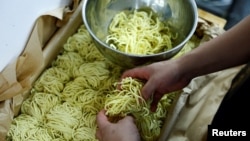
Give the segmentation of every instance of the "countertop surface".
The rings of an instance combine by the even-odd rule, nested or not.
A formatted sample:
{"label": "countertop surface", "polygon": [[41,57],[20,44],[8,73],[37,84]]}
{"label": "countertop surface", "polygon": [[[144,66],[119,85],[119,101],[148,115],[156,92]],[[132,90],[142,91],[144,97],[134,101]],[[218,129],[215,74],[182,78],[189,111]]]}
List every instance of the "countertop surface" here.
{"label": "countertop surface", "polygon": [[4,0],[0,6],[0,32],[0,72],[10,63],[20,55],[20,54],[24,48],[37,18],[44,13],[69,4],[72,0]]}

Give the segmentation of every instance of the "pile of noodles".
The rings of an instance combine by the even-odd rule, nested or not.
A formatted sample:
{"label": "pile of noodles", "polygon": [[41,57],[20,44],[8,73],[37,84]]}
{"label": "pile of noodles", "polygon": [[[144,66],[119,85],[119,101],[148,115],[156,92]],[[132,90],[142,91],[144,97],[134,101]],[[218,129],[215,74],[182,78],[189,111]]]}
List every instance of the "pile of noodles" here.
{"label": "pile of noodles", "polygon": [[102,109],[106,109],[108,117],[122,117],[128,114],[134,115],[137,126],[141,134],[142,139],[146,141],[154,141],[159,135],[164,119],[168,113],[168,109],[175,97],[175,93],[164,96],[160,102],[157,111],[153,113],[149,111],[149,102],[144,101],[139,93],[143,83],[138,80],[127,78],[121,81],[121,88],[119,91],[117,88],[122,69],[106,60],[98,51],[95,47],[84,25],[82,25],[74,35],[68,38],[67,42],[63,45],[63,51],[52,63],[50,67],[43,72],[32,88],[30,96],[23,102],[19,116],[14,118],[6,138],[9,141],[30,140],[43,141],[47,140],[56,141],[70,140],[79,141],[96,141],[95,134],[97,126],[96,123],[96,114]]}
{"label": "pile of noodles", "polygon": [[148,55],[155,54],[166,51],[172,48],[174,42],[177,38],[177,34],[174,34],[170,27],[164,22],[160,21],[159,17],[154,16],[152,12],[138,11],[134,10],[133,12],[123,11],[115,15],[109,26],[109,35],[107,36],[106,43],[110,45],[110,47],[125,53],[141,55]]}

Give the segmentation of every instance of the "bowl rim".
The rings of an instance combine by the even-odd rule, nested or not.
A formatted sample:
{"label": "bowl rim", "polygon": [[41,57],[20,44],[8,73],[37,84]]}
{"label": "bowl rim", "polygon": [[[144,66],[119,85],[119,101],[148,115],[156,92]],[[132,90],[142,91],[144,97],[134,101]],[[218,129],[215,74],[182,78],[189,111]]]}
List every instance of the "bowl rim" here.
{"label": "bowl rim", "polygon": [[194,18],[193,25],[190,31],[187,36],[186,36],[184,40],[183,40],[177,45],[170,49],[169,50],[154,54],[145,55],[137,54],[132,54],[123,52],[112,48],[107,44],[100,40],[92,31],[92,30],[89,25],[87,18],[86,12],[85,12],[87,8],[86,7],[88,3],[89,0],[85,0],[83,1],[82,10],[82,18],[85,26],[87,30],[91,36],[97,42],[106,48],[107,48],[117,53],[125,55],[129,57],[142,57],[140,58],[147,57],[151,57],[160,56],[173,51],[176,50],[183,48],[186,43],[190,40],[194,33],[197,27],[198,23],[198,10],[197,5],[195,1],[196,0],[189,0],[192,6],[193,11],[194,9],[193,16]]}

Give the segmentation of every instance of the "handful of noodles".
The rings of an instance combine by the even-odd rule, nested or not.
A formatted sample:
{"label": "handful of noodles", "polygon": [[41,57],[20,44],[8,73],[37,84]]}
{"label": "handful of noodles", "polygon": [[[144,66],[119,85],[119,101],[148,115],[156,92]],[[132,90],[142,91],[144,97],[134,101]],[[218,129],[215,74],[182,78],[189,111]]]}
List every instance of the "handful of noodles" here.
{"label": "handful of noodles", "polygon": [[126,53],[142,55],[149,55],[159,53],[168,50],[172,48],[173,41],[177,38],[177,34],[174,35],[167,24],[160,21],[159,17],[154,16],[152,12],[138,11],[128,12],[124,11],[117,14],[113,19],[108,29],[109,33],[107,37],[106,41],[111,47],[115,49]]}
{"label": "handful of noodles", "polygon": [[159,103],[158,106],[157,111],[154,113],[150,111],[150,102],[146,102],[142,97],[140,91],[143,86],[143,82],[142,82],[138,80],[130,78],[132,77],[127,77],[122,80],[120,84],[116,82],[116,85],[121,85],[121,90],[116,89],[107,94],[104,106],[106,113],[110,119],[114,121],[127,115],[132,115],[135,117],[135,121],[140,133],[143,140],[146,141],[152,141],[157,140],[158,137],[160,133],[162,125],[163,125],[163,120],[166,116],[168,108],[171,104],[174,97],[174,93],[172,94],[165,95]]}

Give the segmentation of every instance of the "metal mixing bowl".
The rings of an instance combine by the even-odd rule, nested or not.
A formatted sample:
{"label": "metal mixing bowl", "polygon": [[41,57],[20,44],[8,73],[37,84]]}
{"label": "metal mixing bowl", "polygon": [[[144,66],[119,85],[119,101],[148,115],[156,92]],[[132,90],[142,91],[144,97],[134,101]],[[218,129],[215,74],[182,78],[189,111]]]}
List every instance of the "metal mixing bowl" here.
{"label": "metal mixing bowl", "polygon": [[[103,55],[114,63],[119,65],[123,67],[129,68],[157,61],[165,60],[170,58],[177,54],[181,50],[185,44],[191,37],[195,31],[197,25],[198,15],[197,8],[195,0],[84,0],[82,11],[83,21],[87,29],[92,37],[95,44],[98,49]],[[171,26],[174,31],[178,33],[178,40],[172,49],[157,54],[149,55],[139,55],[127,54],[109,47],[109,45],[105,43],[106,38],[108,34],[108,27],[114,15],[124,10],[131,10],[140,9],[143,8],[151,8],[163,22],[167,21]]]}

